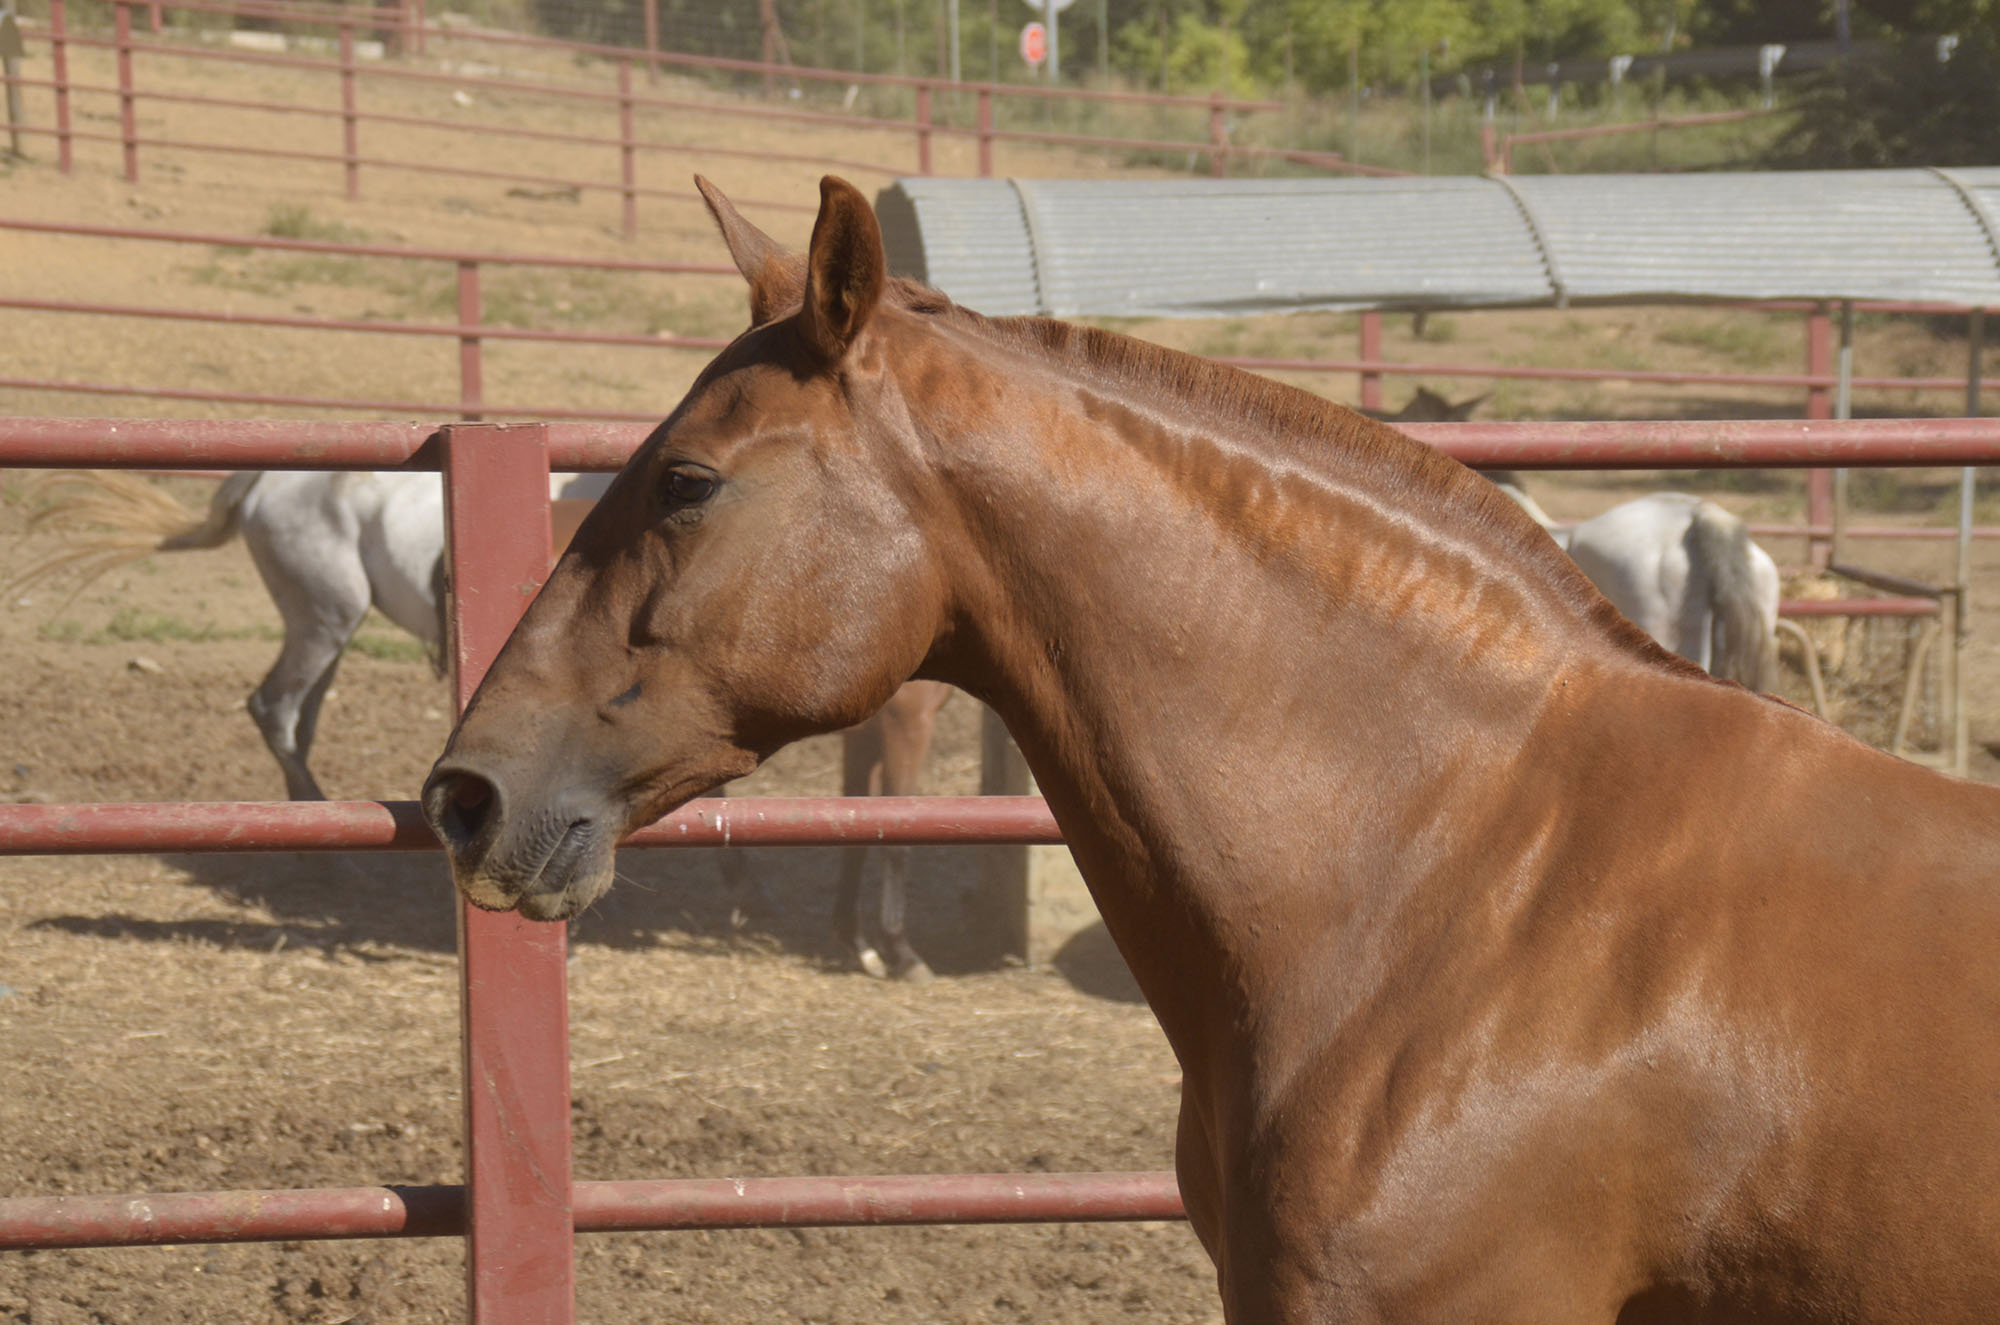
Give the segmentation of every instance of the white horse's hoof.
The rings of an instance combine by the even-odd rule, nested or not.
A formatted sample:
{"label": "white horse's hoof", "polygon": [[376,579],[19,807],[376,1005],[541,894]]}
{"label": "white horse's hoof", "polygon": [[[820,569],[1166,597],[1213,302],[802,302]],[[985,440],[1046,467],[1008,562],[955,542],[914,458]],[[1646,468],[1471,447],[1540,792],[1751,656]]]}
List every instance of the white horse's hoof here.
{"label": "white horse's hoof", "polygon": [[877,979],[886,979],[889,974],[888,968],[883,958],[873,947],[863,947],[856,954],[860,966],[867,975]]}
{"label": "white horse's hoof", "polygon": [[915,984],[926,984],[935,980],[934,973],[925,962],[918,960],[896,973],[900,981]]}

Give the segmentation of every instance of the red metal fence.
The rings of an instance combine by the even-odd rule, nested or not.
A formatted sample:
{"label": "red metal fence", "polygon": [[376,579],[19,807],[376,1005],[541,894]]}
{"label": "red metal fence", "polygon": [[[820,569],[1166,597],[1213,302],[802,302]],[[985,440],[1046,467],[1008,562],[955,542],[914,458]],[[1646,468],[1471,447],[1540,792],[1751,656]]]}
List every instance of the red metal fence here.
{"label": "red metal fence", "polygon": [[[461,1235],[469,1240],[471,1315],[481,1321],[569,1321],[573,1315],[573,1235],[579,1231],[839,1224],[1156,1219],[1178,1214],[1171,1174],[1002,1175],[577,1183],[570,1181],[563,927],[461,908],[467,1176],[465,1186],[0,1199],[0,1247],[102,1246],[168,1242]],[[547,569],[547,472],[615,469],[644,436],[640,428],[576,424],[485,425],[0,419],[0,467],[283,468],[440,468],[445,476],[454,592],[456,688],[462,704]],[[1809,422],[1498,424],[1431,425],[1410,430],[1469,463],[1522,468],[1789,467],[1836,465],[1968,465],[2000,463],[2000,420]],[[0,805],[0,854],[421,849],[434,846],[413,803]],[[700,801],[633,837],[634,845],[1053,842],[1060,836],[1044,804],[1034,798]]]}
{"label": "red metal fence", "polygon": [[[882,175],[933,173],[935,138],[976,141],[979,175],[993,175],[995,145],[1014,142],[1109,152],[1201,156],[1216,176],[1227,174],[1231,163],[1272,161],[1342,173],[1403,174],[1353,163],[1336,154],[1231,142],[1232,116],[1283,111],[1283,104],[1215,95],[1194,97],[977,83],[820,69],[574,42],[504,32],[425,26],[406,7],[396,12],[392,29],[403,49],[421,49],[429,42],[477,43],[562,52],[583,64],[600,62],[612,71],[612,87],[428,70],[357,58],[355,32],[382,26],[382,13],[361,7],[320,10],[187,0],[171,9],[205,15],[273,18],[334,29],[335,59],[210,47],[162,39],[161,5],[114,0],[111,35],[87,35],[70,29],[63,0],[50,0],[50,21],[27,29],[51,45],[51,77],[20,79],[22,86],[48,88],[53,95],[54,127],[24,126],[22,132],[56,139],[60,169],[72,170],[75,142],[117,143],[127,180],[139,180],[141,147],[307,161],[340,168],[347,197],[358,197],[362,167],[615,194],[622,199],[625,234],[636,235],[640,198],[688,200],[684,190],[642,186],[637,173],[640,156],[664,154],[798,163]],[[618,162],[617,178],[498,171],[362,154],[361,131],[367,125],[419,128],[600,149]],[[600,107],[616,114],[616,132],[569,133],[512,125],[391,114],[361,109],[360,91],[367,80],[433,84]],[[634,63],[655,74],[660,67],[754,75],[769,80],[896,88],[912,95],[911,119],[666,96],[634,89]],[[640,114],[800,124],[911,137],[915,156],[907,165],[871,159],[664,141],[639,134]],[[136,56],[291,69],[337,81],[340,108],[148,90],[137,83]],[[308,151],[252,142],[200,142],[143,135],[137,108],[146,101],[322,118],[339,124],[339,150]],[[1202,140],[999,127],[995,114],[997,99],[1103,103],[1177,110],[1205,117],[1208,132]],[[117,134],[80,129],[73,123],[71,99],[79,94],[117,99],[119,127]],[[115,87],[73,82],[68,69],[71,48],[110,50],[116,70]],[[949,123],[936,112],[945,94],[974,104],[971,125]],[[801,203],[738,199],[747,206],[810,211]],[[133,10],[145,7],[151,23],[135,24]]]}
{"label": "red metal fence", "polygon": [[[493,325],[483,322],[482,269],[500,265],[740,279],[730,264],[513,254],[22,220],[0,217],[0,230],[63,235],[84,239],[193,245],[452,264],[457,282],[456,323],[405,323],[385,319],[351,320],[0,296],[0,307],[21,311],[268,327],[288,330],[456,339],[460,345],[458,401],[310,397],[136,384],[0,376],[0,388],[258,405],[269,408],[319,408],[428,415],[456,412],[469,421],[489,416],[641,422],[656,418],[655,413],[586,410],[556,403],[493,403],[486,401],[484,346],[493,341],[712,351],[727,344],[723,339],[662,333],[645,335]],[[1389,361],[1382,356],[1382,312],[1360,313],[1358,359],[1224,357],[1221,361],[1256,371],[1358,375],[1361,408],[1381,409],[1385,375],[1418,376],[1428,379],[1604,381],[1803,390],[1806,418],[1831,418],[1835,388],[1833,317],[1825,305],[1791,301],[1751,307],[1804,314],[1807,320],[1805,371],[1791,374],[1658,371],[1614,368],[1563,368]],[[1851,388],[1963,392],[1969,384],[1964,377],[1851,376]],[[1934,305],[1875,302],[1855,306],[1862,312],[1966,314],[1968,310]]]}

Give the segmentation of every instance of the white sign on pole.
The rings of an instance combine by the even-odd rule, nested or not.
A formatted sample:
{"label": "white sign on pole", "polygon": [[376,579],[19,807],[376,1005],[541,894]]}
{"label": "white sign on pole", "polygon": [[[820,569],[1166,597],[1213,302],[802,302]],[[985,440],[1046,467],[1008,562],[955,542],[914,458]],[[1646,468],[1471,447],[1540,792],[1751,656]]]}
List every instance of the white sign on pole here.
{"label": "white sign on pole", "polygon": [[1046,14],[1048,20],[1047,33],[1047,52],[1051,82],[1060,78],[1059,13],[1071,6],[1075,0],[1024,0],[1030,8]]}

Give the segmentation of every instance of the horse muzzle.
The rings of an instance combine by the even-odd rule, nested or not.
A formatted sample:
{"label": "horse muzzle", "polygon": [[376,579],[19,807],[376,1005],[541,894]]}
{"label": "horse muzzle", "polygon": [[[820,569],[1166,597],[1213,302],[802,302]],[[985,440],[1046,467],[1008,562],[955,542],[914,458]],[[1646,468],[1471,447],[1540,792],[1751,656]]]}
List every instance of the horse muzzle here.
{"label": "horse muzzle", "polygon": [[473,906],[496,911],[516,910],[535,920],[566,920],[582,911],[610,888],[615,847],[624,818],[602,798],[571,787],[531,796],[504,791],[502,780],[464,762],[440,760],[421,793],[424,812],[448,855],[457,889]]}

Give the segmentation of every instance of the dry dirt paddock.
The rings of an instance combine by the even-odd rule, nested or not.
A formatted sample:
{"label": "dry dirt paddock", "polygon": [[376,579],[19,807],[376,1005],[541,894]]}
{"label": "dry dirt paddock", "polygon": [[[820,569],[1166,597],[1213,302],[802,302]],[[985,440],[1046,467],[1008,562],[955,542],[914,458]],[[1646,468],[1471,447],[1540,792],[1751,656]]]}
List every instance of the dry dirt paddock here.
{"label": "dry dirt paddock", "polygon": [[[878,984],[843,968],[826,936],[834,853],[796,850],[756,858],[768,904],[738,909],[703,852],[634,855],[612,897],[573,926],[575,1137],[579,1178],[1168,1167],[1177,1067],[1098,930],[1041,971],[1001,964],[964,917],[964,857],[921,854],[912,929],[941,979],[925,988]],[[433,857],[19,858],[0,865],[0,1195],[453,1182],[460,1178],[452,896]],[[0,608],[0,800],[276,799],[283,786],[241,703],[275,653],[275,618],[241,546],[138,563],[66,603],[48,593]],[[579,1242],[579,1318],[594,1322],[1214,1321],[1210,1268],[1183,1225],[1165,1225],[589,1236]],[[5,215],[255,233],[298,206],[315,226],[385,242],[526,251],[721,259],[693,200],[649,208],[637,250],[618,239],[610,200],[543,198],[418,175],[368,176],[362,202],[344,203],[332,171],[284,174],[263,163],[149,152],[141,185],[123,184],[109,151],[91,146],[67,180],[40,161],[0,168]],[[0,1254],[0,1320],[48,1325],[239,1321],[412,1322],[459,1319],[461,1251],[451,1240]],[[0,356],[18,376],[196,386],[246,392],[452,399],[452,345],[21,313],[0,320]],[[448,317],[448,272],[408,278],[390,263],[345,269],[236,252],[7,235],[0,287],[14,295],[325,316]],[[1390,353],[1428,361],[1793,367],[1800,357],[1795,322],[1743,323],[1695,310],[1593,310],[1435,319],[1425,331],[1391,320]],[[448,696],[425,662],[379,622],[368,625],[329,702],[315,765],[331,795],[410,797],[448,729]],[[743,317],[732,281],[598,283],[545,276],[491,286],[495,319],[616,330],[733,331]],[[498,348],[488,363],[489,397],[664,413],[700,360],[645,352],[531,353]],[[1696,400],[1655,390],[1514,385],[1487,405],[1497,416],[1736,416],[1796,408],[1780,399]],[[1351,353],[1352,320],[1318,316],[1134,329],[1209,353]],[[2000,776],[2000,649],[1982,632],[1969,653],[1977,777]],[[1841,683],[1842,720],[1879,738],[1900,652],[1888,638]],[[245,414],[260,410],[0,391],[0,414]],[[1536,493],[1557,516],[1582,516],[1669,481],[1658,475],[1535,479]],[[1865,367],[1952,372],[1959,350],[1911,326],[1869,326]],[[966,793],[976,786],[976,710],[962,698],[948,708],[929,790]],[[671,168],[705,167],[743,197],[811,199],[814,172],[692,157]],[[823,742],[786,753],[753,783],[764,795],[834,792],[833,754]],[[1754,518],[1797,518],[1795,478],[1690,481]],[[146,85],[267,96],[283,77],[185,69],[146,59]],[[1898,519],[1936,520],[1947,476],[1922,473],[1876,494]],[[15,567],[41,550],[20,534],[20,474],[0,475],[0,554]],[[1936,577],[1947,563],[1936,546],[1870,549],[1874,565]],[[456,138],[438,146],[475,165],[562,168]],[[823,130],[785,133],[794,150],[888,154]],[[2000,550],[1981,545],[1976,599],[2000,605]],[[455,113],[437,88],[379,103],[399,113]],[[1050,157],[1003,162],[1018,173],[1073,173],[1102,166]],[[200,141],[230,131],[196,116],[148,125]],[[796,244],[807,217],[768,210],[758,217]],[[1876,413],[1942,406],[1938,400],[1863,398]],[[79,54],[82,76],[107,82],[102,60]],[[182,480],[172,490],[199,503],[206,487]]]}

